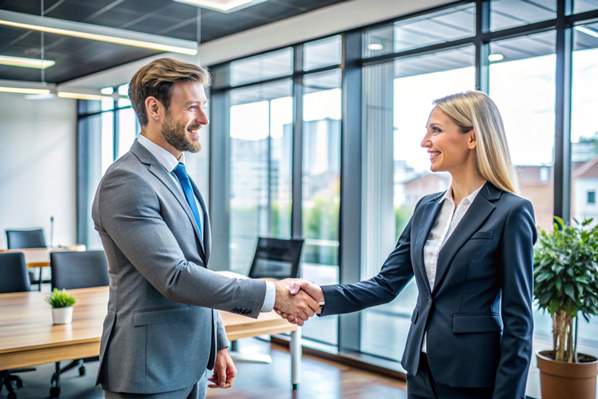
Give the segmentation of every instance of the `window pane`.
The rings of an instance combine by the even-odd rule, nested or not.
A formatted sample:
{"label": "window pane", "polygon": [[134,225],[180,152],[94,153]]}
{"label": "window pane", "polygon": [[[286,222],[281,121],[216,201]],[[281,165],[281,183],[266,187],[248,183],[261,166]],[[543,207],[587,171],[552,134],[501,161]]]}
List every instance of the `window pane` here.
{"label": "window pane", "polygon": [[[305,240],[303,251],[303,276],[319,284],[329,284],[338,282],[339,224],[340,190],[341,90],[341,75],[339,69],[335,71],[306,76],[304,80],[303,115],[303,233]],[[334,344],[337,342],[337,316],[322,318],[314,318],[305,324],[303,334],[307,337]]]}
{"label": "window pane", "polygon": [[[571,172],[572,176],[571,189],[571,215],[576,219],[581,221],[585,218],[594,218],[594,223],[598,223],[598,208],[596,196],[598,189],[598,123],[595,116],[598,105],[598,61],[598,23],[574,27],[574,45],[572,75],[573,79],[572,98],[572,106],[571,151],[572,159]],[[593,316],[588,324],[583,318],[579,318],[579,351],[586,353],[594,354],[598,352],[598,319]]]}
{"label": "window pane", "polygon": [[304,56],[303,67],[304,70],[310,70],[332,65],[340,64],[341,60],[341,37],[339,35],[308,43],[305,44],[303,58]]}
{"label": "window pane", "polygon": [[519,26],[550,19],[556,18],[556,0],[531,1],[511,0],[492,0],[491,5],[491,30],[499,30]]}
{"label": "window pane", "polygon": [[393,24],[368,30],[364,37],[364,46],[362,53],[364,57],[370,57],[446,42],[471,36],[475,34],[475,3],[470,3],[442,10],[416,17],[398,21]]}
{"label": "window pane", "polygon": [[598,9],[598,0],[574,0],[574,13],[589,11],[593,10]]}
{"label": "window pane", "polygon": [[82,185],[80,189],[87,189],[88,191],[84,196],[89,199],[86,205],[87,214],[80,216],[87,218],[87,230],[82,234],[88,239],[85,243],[89,249],[101,249],[102,245],[99,236],[95,230],[91,215],[92,202],[99,182],[108,167],[113,161],[113,133],[112,112],[106,112],[99,114],[79,119],[78,124],[78,135],[86,138],[83,142],[87,143],[88,148],[79,148],[88,156],[83,160],[88,163],[85,168],[81,168],[81,171],[86,171],[88,175],[78,177],[87,183]]}
{"label": "window pane", "polygon": [[[110,98],[103,98],[100,100],[101,104],[101,110],[103,111],[110,110],[114,108],[114,100]],[[115,91],[112,87],[108,87],[106,88],[101,89],[101,93],[103,94],[110,95]]]}
{"label": "window pane", "polygon": [[117,111],[119,115],[119,142],[118,157],[123,155],[129,151],[137,135],[137,121],[136,116],[132,108],[128,108]]}
{"label": "window pane", "polygon": [[502,61],[490,64],[490,95],[501,111],[508,141],[512,160],[517,172],[521,194],[533,202],[537,226],[552,228],[553,202],[553,178],[555,109],[555,31],[543,33],[520,37],[491,43],[491,54],[501,54]]}
{"label": "window pane", "polygon": [[214,77],[215,87],[231,85],[236,85],[289,75],[293,72],[293,52],[291,47],[284,49],[232,62],[228,67],[216,68],[216,73]]}
{"label": "window pane", "polygon": [[[128,91],[129,85],[128,83],[118,87],[118,94],[124,96],[128,96]],[[119,99],[118,102],[118,107],[123,107],[132,105],[129,99]]]}
{"label": "window pane", "polygon": [[[362,278],[369,278],[378,273],[385,259],[395,246],[396,241],[409,219],[416,203],[423,195],[444,190],[448,187],[449,179],[446,173],[430,173],[427,151],[419,146],[425,131],[425,125],[435,99],[453,93],[473,89],[475,85],[474,47],[467,47],[397,60],[393,63],[380,64],[364,68],[364,92],[363,175],[362,219],[364,223],[362,238]],[[417,298],[417,288],[412,281],[392,303],[373,308],[363,313],[362,324],[362,351],[399,361],[402,356],[410,323],[409,319]]]}
{"label": "window pane", "polygon": [[258,236],[290,238],[292,114],[291,80],[285,80],[281,82],[264,85],[258,85],[230,91],[229,96],[230,105],[229,114],[230,160],[230,250],[231,270],[243,274],[247,274],[253,257]]}

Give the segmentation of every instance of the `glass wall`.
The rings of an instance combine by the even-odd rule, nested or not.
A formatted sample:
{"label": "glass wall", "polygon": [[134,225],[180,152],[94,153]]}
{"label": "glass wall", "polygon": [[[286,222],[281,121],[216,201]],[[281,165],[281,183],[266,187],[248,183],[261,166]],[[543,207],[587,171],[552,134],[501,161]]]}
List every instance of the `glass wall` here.
{"label": "glass wall", "polygon": [[555,116],[555,71],[556,67],[555,46],[555,32],[551,31],[539,33],[494,42],[490,44],[491,59],[497,60],[490,64],[490,81],[489,94],[496,103],[502,115],[512,160],[518,177],[521,194],[533,202],[536,222],[540,228],[550,229],[552,224],[554,188],[553,169],[554,164]]}
{"label": "glass wall", "polygon": [[230,176],[230,248],[231,270],[247,275],[252,261],[258,236],[290,238],[291,209],[292,109],[291,81],[287,79],[282,81],[231,90],[229,94],[229,124],[230,156],[229,160]]}
{"label": "glass wall", "polygon": [[[340,170],[341,138],[341,76],[340,69],[306,76],[303,85],[303,164],[302,193],[303,236],[305,240],[303,251],[303,276],[319,284],[332,284],[338,282],[339,258]],[[304,336],[333,344],[337,343],[337,317],[328,317],[309,320],[304,327]]]}

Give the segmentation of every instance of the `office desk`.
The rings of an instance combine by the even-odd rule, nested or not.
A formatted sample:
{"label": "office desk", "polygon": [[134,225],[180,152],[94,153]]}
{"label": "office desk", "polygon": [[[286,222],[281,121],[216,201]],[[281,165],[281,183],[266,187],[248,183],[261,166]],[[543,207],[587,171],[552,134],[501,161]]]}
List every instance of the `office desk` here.
{"label": "office desk", "polygon": [[[53,325],[50,307],[44,300],[47,294],[33,291],[21,293],[0,294],[0,370],[26,367],[58,361],[98,356],[103,322],[106,313],[108,298],[108,287],[89,288],[68,290],[77,298],[72,325]],[[220,312],[229,339],[234,340],[242,338],[291,332],[291,382],[294,389],[300,381],[301,335],[299,328],[283,319],[274,312],[261,314],[258,320],[226,312]]]}

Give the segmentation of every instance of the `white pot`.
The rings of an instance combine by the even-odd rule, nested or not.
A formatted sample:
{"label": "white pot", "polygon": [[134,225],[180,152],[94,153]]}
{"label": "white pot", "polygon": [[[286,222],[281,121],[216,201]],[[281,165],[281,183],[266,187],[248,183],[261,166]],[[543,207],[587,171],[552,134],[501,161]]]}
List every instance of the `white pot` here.
{"label": "white pot", "polygon": [[73,308],[71,305],[70,307],[60,308],[52,308],[52,312],[53,324],[70,324],[72,321],[73,312]]}

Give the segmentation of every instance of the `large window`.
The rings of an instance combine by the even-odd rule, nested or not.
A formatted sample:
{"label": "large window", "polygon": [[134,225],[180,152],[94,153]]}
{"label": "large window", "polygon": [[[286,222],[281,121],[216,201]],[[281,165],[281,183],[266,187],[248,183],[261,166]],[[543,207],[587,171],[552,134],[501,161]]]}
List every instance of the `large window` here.
{"label": "large window", "polygon": [[536,224],[545,229],[552,227],[554,181],[553,183],[555,108],[555,31],[549,31],[495,42],[490,45],[491,59],[498,60],[490,64],[490,83],[489,94],[496,103],[502,115],[512,160],[516,170],[521,194],[532,201],[535,212]]}
{"label": "large window", "polygon": [[[395,245],[398,237],[407,223],[418,200],[424,195],[446,189],[449,179],[447,173],[432,173],[429,169],[429,160],[425,150],[420,147],[429,113],[433,107],[433,100],[452,93],[475,88],[474,49],[472,45],[428,54],[398,59],[393,62],[369,66],[364,69],[364,109],[365,127],[362,140],[364,150],[363,211],[364,227],[362,231],[362,278],[368,278],[378,273],[382,264]],[[410,322],[410,318],[417,296],[417,289],[413,280],[393,302],[363,312],[361,341],[362,351],[391,359],[401,359]]]}
{"label": "large window", "polygon": [[256,85],[230,91],[229,127],[230,155],[229,164],[231,178],[230,183],[230,248],[231,270],[244,274],[248,272],[253,256],[258,236],[290,238],[291,206],[292,113],[291,80],[284,80],[276,83]]}
{"label": "large window", "polygon": [[[303,112],[303,202],[302,206],[304,246],[303,253],[303,276],[319,284],[332,284],[338,282],[340,187],[341,106],[341,77],[340,70],[309,75],[304,79]],[[328,343],[337,343],[337,317],[315,318],[307,322],[304,328],[304,335]]]}

